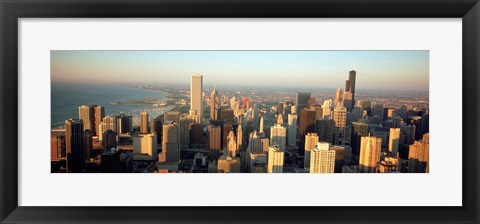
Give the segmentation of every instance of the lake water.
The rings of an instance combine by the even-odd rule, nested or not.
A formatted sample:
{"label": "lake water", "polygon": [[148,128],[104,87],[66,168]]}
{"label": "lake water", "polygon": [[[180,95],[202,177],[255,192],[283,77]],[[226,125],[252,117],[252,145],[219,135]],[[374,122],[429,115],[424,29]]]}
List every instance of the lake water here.
{"label": "lake water", "polygon": [[62,127],[66,119],[73,118],[78,118],[78,107],[84,104],[89,105],[99,105],[105,107],[105,115],[117,115],[121,113],[128,115],[133,115],[134,125],[138,123],[138,116],[141,111],[146,110],[151,118],[155,117],[163,113],[166,109],[149,105],[136,105],[116,104],[112,105],[111,103],[116,101],[123,102],[130,100],[136,100],[151,97],[155,97],[162,101],[167,95],[163,92],[151,90],[119,85],[78,84],[52,83],[51,96],[51,123],[52,127]]}

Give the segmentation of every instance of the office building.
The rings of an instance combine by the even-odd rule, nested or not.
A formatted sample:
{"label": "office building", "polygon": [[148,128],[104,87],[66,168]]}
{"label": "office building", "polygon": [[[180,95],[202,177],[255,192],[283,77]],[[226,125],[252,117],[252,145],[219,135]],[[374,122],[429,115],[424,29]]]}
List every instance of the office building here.
{"label": "office building", "polygon": [[194,121],[193,119],[185,117],[181,117],[183,118],[180,118],[179,126],[180,136],[180,147],[187,148],[189,147],[190,143],[190,128]]}
{"label": "office building", "polygon": [[298,139],[298,147],[299,153],[300,155],[304,155],[305,143],[305,137],[307,133],[311,133],[315,132],[315,127],[316,123],[315,116],[315,110],[313,109],[302,109],[300,112],[300,121]]}
{"label": "office building", "polygon": [[210,157],[210,161],[217,161],[220,156],[222,148],[221,145],[221,127],[219,126],[209,125],[208,128],[209,143]]}
{"label": "office building", "polygon": [[288,120],[287,135],[288,141],[287,141],[289,146],[294,146],[296,145],[297,135],[297,115],[295,114],[288,114]]}
{"label": "office building", "polygon": [[117,146],[117,136],[115,132],[111,130],[106,130],[102,135],[102,147],[104,151],[104,152],[108,151],[112,148],[116,148]]}
{"label": "office building", "polygon": [[179,111],[169,111],[165,113],[164,114],[164,121],[172,121],[177,124],[179,124],[180,118],[181,116],[181,112]]}
{"label": "office building", "polygon": [[210,95],[210,118],[212,121],[221,119],[220,118],[220,97],[216,89],[213,89],[213,90]]}
{"label": "office building", "polygon": [[51,135],[51,161],[56,161],[62,159],[64,159],[66,155],[66,148],[65,135],[65,131],[63,130],[52,130]]}
{"label": "office building", "polygon": [[203,113],[203,101],[202,97],[203,91],[203,78],[200,74],[196,74],[191,76],[191,80],[190,99],[190,109],[195,111],[198,116],[199,120],[195,121],[198,123],[202,121],[201,120]]}
{"label": "office building", "polygon": [[88,129],[83,132],[83,142],[85,159],[88,160],[92,157],[93,151],[93,137],[95,132],[92,130]]}
{"label": "office building", "polygon": [[240,160],[238,157],[234,157],[226,156],[222,155],[218,160],[218,167],[217,169],[218,173],[239,173],[240,171]]}
{"label": "office building", "polygon": [[287,129],[281,125],[276,123],[274,127],[273,125],[270,129],[270,146],[278,146],[281,150],[285,150],[286,148]]}
{"label": "office building", "polygon": [[273,146],[268,148],[268,173],[281,173],[283,172],[284,158],[284,151],[279,148],[280,147]]}
{"label": "office building", "polygon": [[334,120],[331,119],[327,117],[328,118],[320,119],[316,120],[316,132],[318,136],[320,142],[324,142],[333,143],[333,139],[334,127],[335,125]]}
{"label": "office building", "polygon": [[133,153],[136,154],[141,154],[148,155],[152,157],[156,157],[157,155],[157,148],[158,146],[157,141],[157,137],[155,133],[150,133],[144,134],[146,133],[142,133],[137,135],[133,136]]}
{"label": "office building", "polygon": [[408,172],[411,173],[428,173],[429,171],[429,133],[426,133],[421,140],[415,142],[409,146],[408,163]]}
{"label": "office building", "polygon": [[149,121],[148,117],[148,113],[145,111],[144,111],[140,113],[140,133],[148,133],[148,121]]}
{"label": "office building", "polygon": [[248,147],[248,151],[253,152],[268,152],[269,144],[269,139],[264,137],[257,132],[252,132],[250,135]]}
{"label": "office building", "polygon": [[179,132],[179,128],[177,124],[175,122],[166,120],[163,125],[162,150],[162,152],[159,158],[160,163],[161,162],[167,162],[178,163],[180,159],[180,151]]}
{"label": "office building", "polygon": [[101,136],[103,133],[104,132],[100,132],[99,127],[101,126],[98,126],[102,123],[104,116],[105,118],[105,108],[101,106],[95,105],[91,106],[94,108],[94,121],[95,133],[97,136]]}
{"label": "office building", "polygon": [[360,172],[365,173],[374,173],[376,168],[377,163],[380,162],[381,145],[382,141],[380,138],[368,136],[366,137],[361,137],[361,144],[359,162],[359,166]]}
{"label": "office building", "polygon": [[90,106],[86,105],[83,105],[78,107],[79,115],[79,120],[80,118],[83,122],[83,127],[84,131],[87,130],[91,130],[95,131],[94,128],[95,123],[94,112],[94,108]]}
{"label": "office building", "polygon": [[67,172],[72,173],[80,173],[84,172],[85,160],[85,156],[83,143],[83,121],[79,119],[69,119],[65,121],[65,136],[67,165]]}
{"label": "office building", "polygon": [[305,108],[307,108],[308,104],[308,100],[309,101],[311,97],[311,93],[307,93],[297,92],[296,97],[296,108],[297,110],[301,110]]}
{"label": "office building", "polygon": [[333,117],[334,124],[333,139],[333,144],[336,145],[344,145],[345,143],[345,135],[346,119],[347,109],[344,107],[336,107],[334,108]]}
{"label": "office building", "polygon": [[330,143],[322,142],[318,142],[315,148],[311,150],[310,167],[309,166],[310,173],[334,173],[335,169],[335,150],[330,149]]}
{"label": "office building", "polygon": [[400,128],[390,128],[389,139],[388,149],[392,154],[396,156],[398,152],[400,137]]}
{"label": "office building", "polygon": [[304,165],[304,169],[307,170],[308,170],[310,166],[311,152],[316,146],[319,141],[319,138],[317,134],[315,133],[308,133],[305,138],[305,146]]}
{"label": "office building", "polygon": [[108,130],[112,130],[114,132],[118,131],[117,130],[117,121],[116,117],[112,116],[107,116],[103,118],[102,125],[102,131],[104,132]]}

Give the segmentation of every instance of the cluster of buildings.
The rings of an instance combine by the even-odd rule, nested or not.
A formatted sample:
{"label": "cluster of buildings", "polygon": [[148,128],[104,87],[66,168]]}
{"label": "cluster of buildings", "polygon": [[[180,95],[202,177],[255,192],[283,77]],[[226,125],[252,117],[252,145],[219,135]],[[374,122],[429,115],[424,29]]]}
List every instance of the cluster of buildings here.
{"label": "cluster of buildings", "polygon": [[203,76],[197,74],[191,77],[190,92],[190,105],[188,113],[175,110],[166,112],[162,115],[152,119],[147,112],[140,113],[140,127],[133,127],[132,117],[121,114],[105,116],[104,107],[95,105],[79,105],[79,117],[67,119],[65,123],[65,130],[51,130],[51,144],[52,172],[154,172],[163,173],[170,172],[247,173],[389,173],[396,172],[429,173],[429,117],[428,108],[417,107],[413,104],[394,108],[366,99],[355,99],[356,71],[350,70],[343,90],[336,89],[334,99],[327,99],[320,103],[308,92],[297,92],[294,100],[285,99],[281,102],[267,102],[236,93],[220,93],[215,87],[209,91],[203,91]]}

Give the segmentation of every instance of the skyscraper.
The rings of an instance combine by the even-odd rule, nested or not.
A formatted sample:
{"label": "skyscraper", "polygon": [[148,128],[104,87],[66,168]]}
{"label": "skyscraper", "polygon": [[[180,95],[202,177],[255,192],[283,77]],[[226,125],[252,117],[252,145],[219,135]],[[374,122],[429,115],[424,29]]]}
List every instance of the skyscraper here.
{"label": "skyscraper", "polygon": [[136,154],[146,154],[150,156],[155,157],[157,156],[157,137],[155,133],[144,133],[133,136],[133,152]]}
{"label": "skyscraper", "polygon": [[100,136],[104,133],[100,133],[99,128],[99,126],[103,120],[103,119],[105,116],[105,108],[101,106],[94,105],[92,106],[94,109],[94,120],[95,132],[97,136]]}
{"label": "skyscraper", "polygon": [[52,130],[51,137],[51,161],[55,161],[65,157],[66,153],[65,131],[60,131]]}
{"label": "skyscraper", "polygon": [[217,161],[220,156],[222,147],[221,146],[221,127],[219,126],[209,125],[208,128],[209,143],[210,157],[210,161]]}
{"label": "skyscraper", "polygon": [[79,106],[78,111],[79,109],[79,120],[80,118],[83,122],[83,127],[84,131],[87,130],[91,130],[95,131],[94,128],[95,121],[94,118],[94,108],[90,106],[86,105],[81,105],[83,106]]}
{"label": "skyscraper", "polygon": [[408,164],[408,172],[411,173],[428,173],[429,171],[429,133],[425,133],[427,134],[424,134],[422,140],[418,141],[416,141],[409,147]]}
{"label": "skyscraper", "polygon": [[195,110],[197,115],[198,115],[199,119],[199,120],[195,122],[201,122],[201,120],[203,113],[203,101],[202,97],[203,89],[203,78],[204,77],[199,74],[194,74],[196,75],[192,75],[191,79],[190,100],[190,108],[191,110]]}
{"label": "skyscraper", "polygon": [[233,130],[232,129],[228,135],[227,140],[228,142],[227,147],[224,153],[224,155],[227,155],[232,157],[236,157],[237,151],[237,147],[236,138]]}
{"label": "skyscraper", "polygon": [[393,156],[396,156],[398,152],[400,136],[400,128],[390,128],[389,139],[389,143],[388,148],[389,152],[392,152]]}
{"label": "skyscraper", "polygon": [[94,132],[95,131],[87,129],[89,130],[85,130],[83,134],[83,142],[85,159],[88,160],[91,158],[93,149],[93,140]]}
{"label": "skyscraper", "polygon": [[338,89],[337,87],[335,96],[334,100],[334,102],[333,106],[335,107],[340,106],[338,107],[343,107],[343,98],[342,100],[343,95],[342,91],[339,87]]}
{"label": "skyscraper", "polygon": [[380,162],[381,144],[382,140],[380,138],[368,136],[366,137],[361,137],[361,144],[359,162],[359,166],[360,172],[367,173],[373,173],[375,172],[377,163]]}
{"label": "skyscraper", "polygon": [[287,135],[288,141],[287,141],[289,146],[294,146],[296,145],[297,135],[297,115],[295,114],[288,114],[288,126]]}
{"label": "skyscraper", "polygon": [[330,144],[325,142],[319,142],[313,150],[311,150],[310,169],[310,173],[334,173],[335,163],[335,150],[331,150],[330,148]]}
{"label": "skyscraper", "polygon": [[180,119],[181,112],[179,111],[169,111],[164,114],[164,121],[168,121],[166,120],[172,121],[177,124],[179,123]]}
{"label": "skyscraper", "polygon": [[334,127],[335,125],[334,120],[331,119],[327,117],[328,118],[322,119],[317,119],[316,122],[316,132],[318,136],[320,142],[324,142],[333,143],[333,137]]}
{"label": "skyscraper", "polygon": [[302,109],[300,112],[300,121],[298,139],[298,147],[299,153],[300,155],[304,155],[305,145],[305,137],[307,133],[311,133],[315,132],[315,124],[316,126],[315,113],[316,111],[313,109]]}
{"label": "skyscraper", "polygon": [[352,99],[353,105],[351,106],[354,106],[355,102],[355,89],[356,75],[356,71],[354,70],[350,70],[349,73],[349,78],[350,79],[346,80],[345,88],[345,92],[351,92],[352,94]]}
{"label": "skyscraper", "polygon": [[250,135],[248,147],[248,151],[253,152],[267,152],[269,147],[269,139],[261,136],[256,132],[252,132]]}
{"label": "skyscraper", "polygon": [[66,160],[67,168],[67,172],[78,173],[84,172],[85,160],[85,156],[83,144],[83,121],[79,119],[69,119],[65,121],[65,130],[66,128],[65,137],[66,146],[67,162]]}
{"label": "skyscraper", "polygon": [[165,121],[163,125],[162,151],[162,152],[159,159],[160,162],[179,162],[180,158],[180,143],[178,137],[179,139],[179,129],[177,124],[172,121]]}
{"label": "skyscraper", "polygon": [[283,151],[279,148],[275,146],[271,146],[273,147],[269,147],[268,154],[268,173],[281,173],[283,172],[284,158],[284,151]]}
{"label": "skyscraper", "polygon": [[319,140],[318,135],[315,133],[308,133],[305,137],[305,150],[304,163],[304,167],[306,170],[309,169],[310,165],[311,157],[311,152],[316,146]]}
{"label": "skyscraper", "polygon": [[296,108],[297,110],[301,110],[305,108],[307,108],[308,102],[309,101],[311,97],[311,93],[307,93],[297,92],[296,99]]}
{"label": "skyscraper", "polygon": [[333,143],[335,145],[344,145],[345,143],[345,135],[346,119],[347,109],[344,107],[336,107],[334,108],[333,117],[334,124]]}
{"label": "skyscraper", "polygon": [[180,120],[179,125],[180,137],[179,142],[180,140],[180,147],[185,148],[189,147],[190,143],[190,127],[194,122],[194,120],[186,117],[181,117]]}
{"label": "skyscraper", "polygon": [[275,124],[275,126],[272,126],[270,130],[270,146],[278,146],[281,150],[285,150],[286,148],[286,142],[287,132],[286,128],[279,124]]}
{"label": "skyscraper", "polygon": [[109,129],[102,134],[102,145],[104,152],[106,152],[110,151],[111,148],[116,148],[117,146],[117,142],[116,138],[117,136],[113,130]]}
{"label": "skyscraper", "polygon": [[210,119],[214,121],[215,120],[219,120],[220,116],[220,98],[218,93],[215,88],[211,93],[210,96]]}
{"label": "skyscraper", "polygon": [[144,111],[140,113],[140,133],[148,133],[148,113],[145,111]]}
{"label": "skyscraper", "polygon": [[103,118],[102,125],[102,131],[104,132],[108,130],[112,130],[114,132],[118,131],[117,130],[117,121],[116,117],[112,116],[107,116]]}

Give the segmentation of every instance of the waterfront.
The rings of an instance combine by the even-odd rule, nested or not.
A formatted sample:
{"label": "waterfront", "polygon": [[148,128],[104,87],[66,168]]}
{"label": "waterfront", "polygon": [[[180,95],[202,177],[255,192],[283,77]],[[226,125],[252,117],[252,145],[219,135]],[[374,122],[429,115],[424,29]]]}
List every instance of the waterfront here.
{"label": "waterfront", "polygon": [[126,115],[133,115],[134,119],[134,125],[138,125],[138,119],[139,113],[145,110],[154,117],[174,108],[174,106],[160,107],[154,106],[150,104],[129,104],[123,103],[111,104],[113,101],[126,102],[130,100],[138,100],[152,97],[158,99],[158,101],[163,101],[168,93],[148,89],[144,89],[123,85],[93,84],[78,84],[52,83],[51,90],[51,124],[52,128],[59,128],[63,127],[65,120],[69,118],[74,118],[78,117],[78,106],[83,104],[90,105],[94,104],[105,107],[105,114],[108,115],[112,114],[116,115],[123,113]]}

